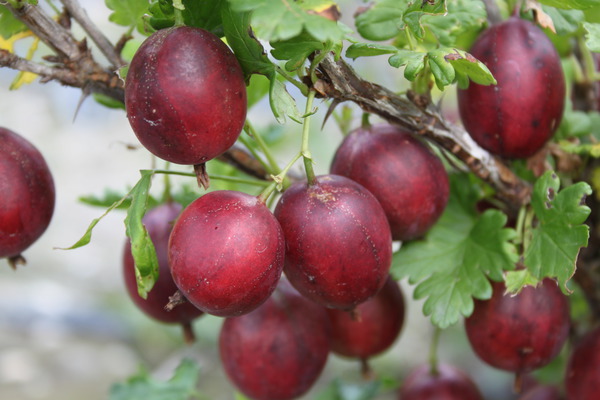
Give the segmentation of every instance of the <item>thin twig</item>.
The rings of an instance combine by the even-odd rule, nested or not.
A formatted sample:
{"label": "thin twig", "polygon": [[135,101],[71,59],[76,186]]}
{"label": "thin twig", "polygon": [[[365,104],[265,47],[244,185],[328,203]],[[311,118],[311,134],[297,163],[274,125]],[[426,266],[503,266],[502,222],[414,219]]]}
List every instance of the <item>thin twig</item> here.
{"label": "thin twig", "polygon": [[61,0],[61,2],[70,14],[79,24],[107,58],[114,68],[114,70],[124,65],[125,63],[120,56],[116,49],[92,21],[85,10],[81,6],[77,0]]}

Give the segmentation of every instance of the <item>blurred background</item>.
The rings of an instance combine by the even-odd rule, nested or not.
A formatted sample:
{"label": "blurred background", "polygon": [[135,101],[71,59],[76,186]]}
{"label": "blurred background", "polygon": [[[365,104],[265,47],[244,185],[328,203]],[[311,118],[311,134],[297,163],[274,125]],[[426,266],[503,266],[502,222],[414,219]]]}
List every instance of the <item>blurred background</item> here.
{"label": "blurred background", "polygon": [[[150,320],[133,306],[124,289],[121,259],[125,240],[124,211],[115,210],[102,219],[94,229],[91,244],[75,250],[60,250],[73,244],[84,234],[92,220],[101,216],[105,210],[81,203],[77,198],[87,195],[101,196],[108,190],[124,193],[138,181],[140,169],[152,168],[156,161],[143,149],[132,150],[129,145],[138,145],[123,110],[105,108],[88,97],[75,115],[82,92],[53,82],[42,84],[37,81],[13,92],[8,89],[17,72],[4,68],[0,72],[0,126],[13,130],[32,142],[44,156],[55,178],[57,201],[53,220],[44,235],[24,253],[28,264],[13,272],[5,260],[0,260],[0,399],[13,400],[62,399],[107,399],[112,384],[124,381],[142,366],[158,379],[167,380],[184,357],[195,359],[201,366],[199,390],[208,398],[216,400],[234,399],[234,390],[220,367],[217,342],[222,319],[205,315],[193,324],[198,342],[189,346],[184,344],[180,329]],[[426,362],[433,330],[421,311],[422,303],[411,300],[411,286],[401,281],[408,307],[403,332],[392,350],[371,361],[376,375],[400,380],[416,365]],[[475,359],[460,324],[442,333],[439,351],[440,360],[452,363],[467,371],[489,399],[511,399],[512,376],[493,370]],[[250,120],[258,129],[277,133],[273,149],[283,166],[300,147],[301,125],[291,122],[274,130],[275,121],[266,102],[257,104],[249,113]],[[312,150],[318,173],[325,173],[342,136],[332,119],[320,130],[327,106],[318,102],[319,112],[313,119]],[[402,72],[389,67],[385,58],[370,58],[352,63],[365,78],[393,88],[403,88]],[[303,398],[311,399],[335,377],[360,382],[360,366],[358,362],[331,356],[324,372],[314,389]],[[109,11],[101,1],[83,0],[82,5],[112,41],[118,40],[124,29],[108,22]],[[17,52],[24,53],[31,42],[18,42]],[[394,399],[398,396],[391,390],[383,399]],[[452,109],[453,94],[448,92],[446,100]],[[354,117],[358,126],[361,115],[355,108]],[[345,15],[346,23],[351,26],[351,15]],[[300,110],[305,106],[298,97]],[[302,172],[300,162],[295,169]]]}

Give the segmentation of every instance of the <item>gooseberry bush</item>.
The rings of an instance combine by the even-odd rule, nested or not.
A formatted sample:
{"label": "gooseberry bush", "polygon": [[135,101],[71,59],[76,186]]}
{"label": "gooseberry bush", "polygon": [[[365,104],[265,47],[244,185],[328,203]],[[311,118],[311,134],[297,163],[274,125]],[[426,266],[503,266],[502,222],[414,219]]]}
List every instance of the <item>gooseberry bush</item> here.
{"label": "gooseberry bush", "polygon": [[[280,400],[299,398],[312,389],[331,355],[357,361],[363,379],[346,386],[337,379],[313,396],[320,399],[482,399],[487,385],[437,356],[438,338],[448,327],[462,327],[474,354],[489,366],[514,375],[514,398],[532,398],[540,393],[573,400],[595,399],[599,380],[596,324],[600,319],[599,216],[600,98],[600,4],[595,0],[375,0],[370,2],[318,0],[141,0],[105,1],[122,39],[112,44],[77,1],[1,0],[0,5],[0,66],[19,71],[12,88],[32,82],[31,76],[77,88],[104,106],[122,109],[141,148],[155,157],[152,166],[140,166],[140,180],[117,198],[95,194],[81,199],[105,210],[69,250],[90,244],[93,230],[106,213],[121,209],[126,212],[123,256],[124,286],[139,309],[157,322],[182,324],[186,342],[194,344],[193,322],[208,313],[223,320],[219,341],[221,364],[239,399]],[[56,188],[41,153],[9,127],[0,127],[0,253],[15,269],[51,221]],[[369,367],[370,360],[391,349],[402,335],[407,304],[417,300],[434,328],[430,354],[407,376],[389,370],[384,378]],[[197,365],[184,359],[171,380],[159,386],[146,376],[112,387],[112,399],[168,395],[170,399],[202,398],[202,387],[196,387]],[[309,137],[343,133],[344,137],[330,151],[332,163],[317,174]],[[47,45],[46,54],[16,52],[12,44],[29,35]],[[398,85],[382,85],[356,71],[375,64]],[[527,383],[549,364],[559,364],[551,386]],[[268,109],[257,122],[249,111],[258,106]],[[72,33],[75,23],[83,29],[85,38]],[[283,142],[290,151],[273,151]]]}

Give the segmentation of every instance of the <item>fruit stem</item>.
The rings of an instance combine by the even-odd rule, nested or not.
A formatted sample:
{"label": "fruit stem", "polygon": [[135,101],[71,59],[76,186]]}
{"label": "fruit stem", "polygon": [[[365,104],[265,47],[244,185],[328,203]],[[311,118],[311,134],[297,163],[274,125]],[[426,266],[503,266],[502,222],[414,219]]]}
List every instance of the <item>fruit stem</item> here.
{"label": "fruit stem", "polygon": [[[218,180],[230,182],[234,183],[238,183],[250,185],[266,187],[270,185],[272,182],[240,177],[211,174],[209,177],[212,180]],[[180,171],[162,170],[158,169],[152,172],[157,173],[172,175],[176,175],[190,177],[196,177],[196,173],[189,173]]]}
{"label": "fruit stem", "polygon": [[368,129],[371,125],[369,120],[370,114],[368,113],[364,113],[362,114],[361,123],[361,127],[364,129]]}
{"label": "fruit stem", "polygon": [[181,324],[182,326],[184,341],[187,345],[191,345],[195,343],[196,339],[195,333],[194,332],[193,327],[190,321],[188,321]]}
{"label": "fruit stem", "polygon": [[[172,185],[171,184],[170,174],[164,174],[164,189],[162,197],[162,202],[170,202],[173,200],[171,190]],[[169,170],[170,164],[169,162],[166,162],[165,166],[165,170]]]}
{"label": "fruit stem", "polygon": [[302,95],[306,96],[309,94],[309,90],[308,86],[298,81],[291,76],[282,68],[276,65],[275,66],[275,70],[283,77],[289,82],[291,83],[295,86],[301,91]]}
{"label": "fruit stem", "polygon": [[173,0],[174,13],[175,21],[174,25],[177,26],[183,26],[185,25],[182,11],[186,9],[185,8],[182,2],[182,0]]}
{"label": "fruit stem", "polygon": [[366,380],[372,380],[373,378],[373,371],[367,358],[362,358],[360,359],[361,367],[361,374],[363,379]]}
{"label": "fruit stem", "polygon": [[595,62],[593,56],[585,42],[584,34],[580,34],[577,39],[579,48],[583,61],[583,75],[586,83],[590,83],[594,82],[595,66]]}
{"label": "fruit stem", "polygon": [[[244,125],[244,129],[248,135],[255,139],[258,145],[267,159],[268,165],[263,166],[272,174],[279,174],[281,171],[281,169],[277,163],[272,153],[264,140],[261,135],[257,133],[252,124],[247,120]],[[252,149],[248,149],[252,152]]]}
{"label": "fruit stem", "polygon": [[430,345],[429,352],[429,362],[431,375],[436,376],[438,373],[438,360],[437,353],[441,331],[440,327],[435,326]]}
{"label": "fruit stem", "polygon": [[303,157],[304,163],[307,179],[309,185],[314,185],[316,182],[316,176],[313,167],[312,160],[312,156],[309,149],[310,122],[311,116],[313,113],[312,108],[314,99],[316,94],[315,90],[310,90],[307,97],[303,126],[302,139],[301,156]]}
{"label": "fruit stem", "polygon": [[278,182],[277,181],[273,181],[270,185],[263,190],[258,196],[258,200],[264,204],[266,204],[266,203],[268,199],[278,186]]}

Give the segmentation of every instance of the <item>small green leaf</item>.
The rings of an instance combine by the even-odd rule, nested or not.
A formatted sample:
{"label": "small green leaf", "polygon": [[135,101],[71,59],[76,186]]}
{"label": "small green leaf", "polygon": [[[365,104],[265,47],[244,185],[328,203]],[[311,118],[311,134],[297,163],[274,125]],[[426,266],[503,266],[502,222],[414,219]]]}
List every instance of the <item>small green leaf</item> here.
{"label": "small green leaf", "polygon": [[486,23],[487,15],[484,4],[481,0],[455,0],[447,2],[448,13],[439,15],[424,15],[421,19],[421,25],[432,33],[433,39],[425,36],[425,40],[433,44],[451,47],[456,46],[458,38],[463,35],[482,30]]}
{"label": "small green leaf", "polygon": [[467,82],[470,80],[481,85],[494,85],[498,83],[491,72],[484,63],[476,59],[470,54],[464,51],[456,49],[453,49],[453,51],[444,55],[444,59],[451,64],[455,71],[457,76],[459,76]]}
{"label": "small green leaf", "polygon": [[428,56],[429,66],[434,77],[437,87],[441,90],[443,90],[445,86],[452,84],[455,80],[456,74],[454,67],[445,57],[448,53],[447,50],[440,49],[438,50],[429,51]]}
{"label": "small green leaf", "polygon": [[532,275],[529,270],[525,269],[519,269],[521,270],[510,271],[506,272],[504,279],[505,284],[507,292],[514,294],[518,294],[525,286],[531,286],[535,287],[540,281]]}
{"label": "small green leaf", "polygon": [[262,39],[269,41],[282,41],[296,37],[305,29],[311,36],[322,42],[330,41],[338,41],[344,39],[344,31],[337,23],[319,15],[315,15],[308,12],[314,4],[298,2],[290,2],[286,0],[229,0],[232,10],[239,12],[252,11],[251,18],[251,24],[257,36]]}
{"label": "small green leaf", "polygon": [[423,52],[414,51],[410,50],[398,50],[396,54],[390,57],[388,61],[391,66],[398,68],[402,66],[406,66],[404,73],[405,78],[411,81],[414,81],[419,73],[425,68],[425,58],[427,54]]}
{"label": "small green leaf", "polygon": [[135,265],[135,272],[139,295],[145,299],[156,281],[158,277],[159,267],[155,249],[152,241],[142,221],[148,206],[149,191],[154,171],[148,170],[141,170],[141,178],[130,191],[131,203],[125,219],[126,235],[130,238],[131,246],[131,250]]}
{"label": "small green leaf", "polygon": [[403,16],[403,21],[410,29],[414,36],[419,39],[423,39],[425,32],[425,30],[421,24],[421,19],[426,15],[445,15],[447,11],[446,8],[446,0],[434,0],[433,4],[416,0],[408,3],[408,7]]}
{"label": "small green leaf", "polygon": [[196,362],[188,359],[184,359],[175,370],[173,376],[169,380],[165,382],[157,380],[150,376],[147,370],[141,369],[138,374],[131,377],[124,383],[118,383],[113,385],[110,390],[109,400],[188,400],[191,398],[200,398],[196,388],[197,386],[200,368]]}
{"label": "small green leaf", "polygon": [[583,11],[577,10],[569,10],[559,9],[552,7],[543,6],[542,9],[552,19],[557,35],[564,36],[572,36],[576,35],[579,29],[580,25],[585,19],[585,15]]}
{"label": "small green leaf", "polygon": [[461,315],[470,316],[474,306],[473,298],[486,299],[491,296],[491,286],[488,280],[502,281],[503,271],[514,269],[517,258],[515,249],[511,242],[516,235],[514,230],[505,227],[507,217],[500,211],[491,209],[478,216],[475,210],[475,203],[478,198],[477,186],[469,181],[468,175],[460,175],[452,174],[451,179],[451,195],[446,210],[438,222],[430,229],[424,240],[405,243],[394,256],[391,274],[396,279],[408,278],[410,284],[417,284],[414,294],[416,299],[426,299],[423,308],[424,314],[430,316],[433,323],[441,328],[445,328],[457,322]]}
{"label": "small green leaf", "polygon": [[355,24],[358,32],[363,38],[374,41],[381,41],[390,39],[398,35],[402,28],[402,17],[406,8],[404,2],[396,0],[383,0],[376,3],[371,7],[357,16],[355,20]]}
{"label": "small green leaf", "polygon": [[11,11],[6,7],[0,4],[0,34],[4,39],[8,39],[20,32],[27,30],[27,26],[13,15]]}
{"label": "small green leaf", "polygon": [[183,0],[184,9],[182,13],[184,22],[186,25],[200,28],[210,31],[219,37],[223,35],[223,32],[221,16],[221,8],[227,4],[226,0],[196,1],[198,0]]}
{"label": "small green leaf", "polygon": [[569,292],[566,284],[575,272],[577,256],[581,247],[587,246],[589,235],[589,228],[584,223],[591,211],[583,202],[586,196],[592,193],[591,187],[586,182],[580,182],[565,188],[559,191],[560,183],[559,177],[550,170],[535,182],[531,203],[538,221],[537,226],[533,229],[531,243],[525,251],[525,265],[534,277],[541,280],[546,277],[557,278],[563,292]]}
{"label": "small green leaf", "polygon": [[558,8],[565,9],[571,9],[584,10],[598,5],[598,0],[538,0],[539,3]]}
{"label": "small green leaf", "polygon": [[285,123],[286,119],[287,115],[293,120],[300,123],[302,115],[298,109],[295,99],[290,95],[285,86],[275,75],[271,79],[270,96],[269,98],[272,111],[278,122]]}
{"label": "small green leaf", "polygon": [[250,20],[250,13],[246,12],[235,12],[229,7],[227,2],[224,2],[221,12],[225,36],[229,45],[234,52],[246,76],[256,73],[269,77],[273,76],[275,70],[274,66],[268,58],[261,44],[251,35]]}
{"label": "small green leaf", "polygon": [[359,57],[372,56],[376,56],[386,54],[395,54],[398,50],[395,46],[387,45],[383,45],[371,43],[355,43],[348,47],[346,51],[346,56],[349,58],[355,59]]}
{"label": "small green leaf", "polygon": [[276,41],[271,43],[273,48],[271,53],[277,60],[288,60],[285,65],[286,70],[290,71],[294,71],[303,66],[308,56],[316,51],[320,51],[325,49],[326,44],[314,38],[310,35],[306,33],[303,33],[291,39],[283,41]]}
{"label": "small green leaf", "polygon": [[98,218],[95,219],[91,222],[83,236],[74,244],[72,246],[65,248],[57,248],[64,250],[70,250],[79,248],[84,246],[90,243],[92,235],[93,228],[97,225],[99,221],[103,218],[111,211],[115,209],[120,207],[122,203],[128,199],[129,193],[127,195],[116,201]]}
{"label": "small green leaf", "polygon": [[585,36],[586,40],[586,44],[589,49],[594,52],[600,52],[600,24],[595,23],[583,22],[583,26],[587,32]]}
{"label": "small green leaf", "polygon": [[143,22],[142,17],[147,12],[149,5],[147,0],[105,0],[105,3],[108,8],[113,11],[109,16],[109,20],[119,25],[130,27],[137,27],[140,32],[143,32]]}

